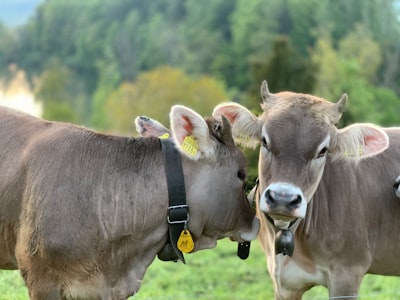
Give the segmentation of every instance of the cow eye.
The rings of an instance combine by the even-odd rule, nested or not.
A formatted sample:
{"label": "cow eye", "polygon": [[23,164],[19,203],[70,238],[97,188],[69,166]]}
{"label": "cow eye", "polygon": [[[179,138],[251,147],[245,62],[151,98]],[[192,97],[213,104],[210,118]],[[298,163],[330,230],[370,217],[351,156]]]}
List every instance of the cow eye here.
{"label": "cow eye", "polygon": [[328,149],[329,148],[325,147],[323,148],[322,148],[316,157],[317,158],[321,158],[325,156],[328,150]]}
{"label": "cow eye", "polygon": [[261,141],[263,147],[268,151],[269,151],[269,147],[267,141],[265,137],[263,137]]}
{"label": "cow eye", "polygon": [[244,181],[246,177],[246,172],[242,169],[238,171],[237,176],[241,181]]}

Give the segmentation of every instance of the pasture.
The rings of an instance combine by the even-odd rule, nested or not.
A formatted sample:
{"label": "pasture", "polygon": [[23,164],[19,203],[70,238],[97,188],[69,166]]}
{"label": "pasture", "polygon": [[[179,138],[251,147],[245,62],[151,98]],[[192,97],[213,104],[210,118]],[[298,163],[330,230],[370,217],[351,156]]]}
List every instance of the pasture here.
{"label": "pasture", "polygon": [[[156,259],[146,273],[140,290],[136,296],[129,299],[136,300],[189,300],[193,299],[200,300],[268,300],[273,299],[273,290],[266,269],[265,259],[258,242],[252,242],[250,257],[244,261],[240,260],[236,255],[236,244],[226,239],[220,241],[215,249],[201,251],[192,255],[185,255],[187,264],[163,262]],[[400,277],[390,277],[367,275],[362,282],[359,300],[387,300],[400,299]],[[0,271],[0,300],[28,300],[28,294],[18,271]],[[318,287],[307,292],[304,297],[305,300],[322,300],[328,298],[326,288]]]}

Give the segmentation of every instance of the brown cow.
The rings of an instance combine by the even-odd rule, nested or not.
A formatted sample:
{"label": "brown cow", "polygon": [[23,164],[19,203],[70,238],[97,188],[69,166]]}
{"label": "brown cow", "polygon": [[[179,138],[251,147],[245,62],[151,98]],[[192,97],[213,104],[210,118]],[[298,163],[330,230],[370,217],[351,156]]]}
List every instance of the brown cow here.
{"label": "brown cow", "polygon": [[[0,268],[13,269],[19,268],[28,288],[30,299],[125,299],[137,292],[146,269],[166,243],[168,226],[167,222],[168,192],[159,138],[131,138],[99,134],[87,129],[69,124],[46,121],[11,109],[0,107],[0,114],[0,225]],[[221,122],[212,118],[206,121],[194,111],[182,106],[174,106],[170,114],[172,133],[175,145],[181,154],[187,199],[190,215],[188,226],[194,241],[194,251],[215,247],[217,240],[226,237],[241,241],[256,238],[259,223],[245,197],[243,182],[247,166],[246,158],[233,142],[228,120]],[[190,137],[194,151],[188,152],[184,145],[186,137]]]}
{"label": "brown cow", "polygon": [[400,275],[400,235],[395,233],[400,226],[400,203],[393,191],[393,184],[400,170],[400,129],[381,129],[371,124],[354,124],[339,130],[335,125],[341,117],[347,96],[345,95],[335,104],[312,95],[289,92],[269,93],[267,82],[263,82],[261,90],[263,115],[257,117],[240,105],[232,103],[219,105],[214,111],[214,116],[225,115],[233,125],[233,133],[245,143],[260,142],[259,171],[259,199],[256,210],[262,222],[259,237],[267,259],[268,270],[274,281],[275,299],[301,299],[304,292],[315,285],[327,286],[331,299],[356,299],[363,276],[367,273],[387,275]]}

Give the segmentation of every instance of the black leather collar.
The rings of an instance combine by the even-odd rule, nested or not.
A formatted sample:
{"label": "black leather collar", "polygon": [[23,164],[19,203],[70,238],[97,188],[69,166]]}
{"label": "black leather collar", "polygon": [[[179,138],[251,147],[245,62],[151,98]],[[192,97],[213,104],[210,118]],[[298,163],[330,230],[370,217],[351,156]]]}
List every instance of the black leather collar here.
{"label": "black leather collar", "polygon": [[185,183],[184,178],[181,159],[180,155],[171,139],[160,139],[161,147],[164,157],[164,165],[168,188],[169,205],[167,217],[168,227],[168,240],[165,246],[158,254],[159,259],[165,261],[176,261],[180,260],[185,264],[185,260],[182,252],[177,247],[177,243],[182,230],[184,230],[189,220],[189,210],[186,201]]}

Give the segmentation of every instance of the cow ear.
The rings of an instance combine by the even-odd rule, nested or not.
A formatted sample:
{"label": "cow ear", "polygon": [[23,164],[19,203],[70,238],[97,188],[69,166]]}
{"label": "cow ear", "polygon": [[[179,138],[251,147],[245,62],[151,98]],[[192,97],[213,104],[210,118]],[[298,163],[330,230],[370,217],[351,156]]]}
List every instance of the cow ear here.
{"label": "cow ear", "polygon": [[238,104],[233,102],[227,103],[222,103],[218,105],[214,108],[213,115],[215,117],[225,116],[228,119],[232,126],[232,133],[235,140],[237,142],[244,146],[254,148],[259,142],[261,138],[261,134],[262,122],[252,113],[246,108]]}
{"label": "cow ear", "polygon": [[334,108],[332,114],[332,118],[333,124],[337,124],[339,121],[344,111],[348,98],[347,94],[345,92],[341,97],[335,105],[334,103]]}
{"label": "cow ear", "polygon": [[389,145],[389,139],[387,134],[380,128],[372,124],[362,124],[360,123],[351,125],[339,130],[336,139],[334,147],[335,151],[334,155],[336,158],[341,157],[345,159],[358,161],[360,159],[376,155],[387,149]]}
{"label": "cow ear", "polygon": [[159,137],[168,138],[170,135],[170,131],[163,125],[159,122],[155,120],[145,116],[139,116],[135,118],[135,121],[136,129],[139,135],[143,137]]}
{"label": "cow ear", "polygon": [[215,141],[211,138],[208,126],[203,117],[194,111],[186,107],[180,105],[176,105],[171,108],[170,116],[171,128],[176,146],[180,151],[182,153],[191,159],[197,160],[201,157],[212,157],[215,153],[216,145]]}
{"label": "cow ear", "polygon": [[265,79],[262,83],[260,91],[261,97],[263,101],[263,103],[268,103],[273,97],[273,95],[269,90],[268,84],[266,80]]}

